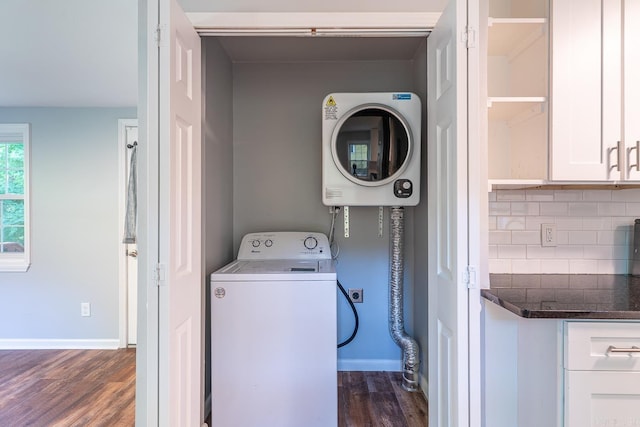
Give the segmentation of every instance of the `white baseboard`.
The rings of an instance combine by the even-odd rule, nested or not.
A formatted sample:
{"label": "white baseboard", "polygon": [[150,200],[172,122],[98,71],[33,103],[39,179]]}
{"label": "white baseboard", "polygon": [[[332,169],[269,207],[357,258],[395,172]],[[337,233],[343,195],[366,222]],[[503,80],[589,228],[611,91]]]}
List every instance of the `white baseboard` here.
{"label": "white baseboard", "polygon": [[400,359],[338,359],[338,371],[383,371],[400,372],[402,363]]}
{"label": "white baseboard", "polygon": [[427,378],[423,372],[420,376],[420,386],[423,393],[427,401],[428,401],[429,396],[428,389],[428,382]]}
{"label": "white baseboard", "polygon": [[120,343],[119,339],[0,339],[0,350],[25,350],[48,349],[109,349],[118,349]]}

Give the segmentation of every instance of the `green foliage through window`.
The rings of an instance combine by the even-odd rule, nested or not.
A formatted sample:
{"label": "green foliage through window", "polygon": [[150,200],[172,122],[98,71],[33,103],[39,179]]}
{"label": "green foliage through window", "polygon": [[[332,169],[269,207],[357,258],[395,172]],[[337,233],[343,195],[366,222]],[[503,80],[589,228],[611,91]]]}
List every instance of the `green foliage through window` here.
{"label": "green foliage through window", "polygon": [[0,252],[24,252],[25,226],[24,195],[25,191],[25,164],[24,145],[19,141],[13,142],[0,142]]}

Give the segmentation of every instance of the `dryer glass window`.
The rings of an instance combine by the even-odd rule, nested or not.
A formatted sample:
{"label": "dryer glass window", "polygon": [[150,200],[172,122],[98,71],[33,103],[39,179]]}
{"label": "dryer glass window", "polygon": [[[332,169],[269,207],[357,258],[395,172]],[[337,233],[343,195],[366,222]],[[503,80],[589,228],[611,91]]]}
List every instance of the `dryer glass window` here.
{"label": "dryer glass window", "polygon": [[399,172],[408,160],[409,148],[409,136],[403,123],[393,114],[388,111],[378,108],[368,108],[356,112],[344,121],[336,138],[336,151],[341,169],[355,179],[370,182],[383,181]]}

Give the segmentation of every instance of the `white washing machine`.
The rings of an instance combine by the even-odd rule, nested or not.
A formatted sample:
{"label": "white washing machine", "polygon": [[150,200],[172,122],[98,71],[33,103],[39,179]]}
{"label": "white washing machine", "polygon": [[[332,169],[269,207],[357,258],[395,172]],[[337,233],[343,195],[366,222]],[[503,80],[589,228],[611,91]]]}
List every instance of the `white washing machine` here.
{"label": "white washing machine", "polygon": [[337,342],[336,275],[327,237],[320,233],[291,232],[250,233],[242,239],[237,260],[211,274],[212,410],[212,426],[257,427],[275,426],[282,427],[328,427],[337,425]]}
{"label": "white washing machine", "polygon": [[322,193],[323,204],[330,206],[415,206],[420,202],[421,104],[419,96],[409,92],[391,92],[387,93],[331,93],[324,98],[322,108]]}

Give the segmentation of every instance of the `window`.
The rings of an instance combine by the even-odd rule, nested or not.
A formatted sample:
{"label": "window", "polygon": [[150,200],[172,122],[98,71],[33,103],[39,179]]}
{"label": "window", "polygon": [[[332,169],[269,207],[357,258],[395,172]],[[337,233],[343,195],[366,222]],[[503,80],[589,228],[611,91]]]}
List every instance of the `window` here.
{"label": "window", "polygon": [[352,166],[352,174],[356,176],[367,176],[368,172],[368,162],[369,158],[368,151],[369,145],[366,143],[353,143],[349,145],[349,162]]}
{"label": "window", "polygon": [[29,268],[30,260],[29,229],[29,161],[30,129],[28,124],[0,124],[0,271],[25,271]]}

